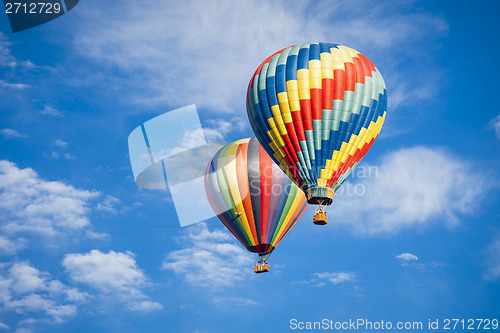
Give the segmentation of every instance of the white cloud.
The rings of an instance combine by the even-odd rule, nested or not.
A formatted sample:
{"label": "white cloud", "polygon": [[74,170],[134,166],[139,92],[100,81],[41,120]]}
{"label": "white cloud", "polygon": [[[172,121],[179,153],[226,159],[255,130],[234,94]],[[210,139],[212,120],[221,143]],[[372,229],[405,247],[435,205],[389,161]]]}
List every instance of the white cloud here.
{"label": "white cloud", "polygon": [[27,262],[17,262],[2,265],[0,268],[0,303],[4,312],[13,312],[37,317],[37,319],[33,318],[18,324],[35,323],[39,320],[50,321],[56,323],[60,323],[72,318],[77,314],[77,306],[86,300],[88,295],[73,288],[68,287],[58,280],[54,279],[47,273],[37,269]]}
{"label": "white cloud", "polygon": [[58,139],[56,140],[55,140],[53,144],[58,147],[64,149],[68,147],[68,143],[62,140]]}
{"label": "white cloud", "polygon": [[86,284],[97,290],[104,295],[111,297],[116,297],[120,300],[126,303],[127,308],[131,310],[145,312],[159,310],[163,308],[161,304],[152,301],[140,290],[149,284],[149,280],[142,270],[138,267],[133,254],[129,252],[124,253],[111,251],[104,253],[98,250],[93,250],[85,254],[66,254],[62,263],[66,270],[74,281]]}
{"label": "white cloud", "polygon": [[143,312],[151,312],[164,309],[163,308],[163,306],[159,303],[148,300],[145,300],[141,301],[137,301],[131,302],[127,304],[127,308],[132,311]]}
{"label": "white cloud", "polygon": [[418,263],[419,259],[416,255],[406,252],[395,257],[400,261],[401,266],[406,267],[412,267],[417,269],[421,271],[429,271],[448,266],[444,263],[436,261],[428,262],[419,262]]}
{"label": "white cloud", "polygon": [[172,270],[177,274],[182,275],[188,283],[200,286],[218,289],[235,285],[247,280],[252,277],[252,273],[253,261],[251,256],[240,244],[236,244],[229,232],[219,229],[210,231],[205,223],[200,223],[188,228],[186,233],[183,238],[184,249],[170,252],[163,263],[162,268]]}
{"label": "white cloud", "polygon": [[68,160],[73,160],[77,158],[73,155],[68,153],[62,153],[54,151],[51,151],[50,154],[44,153],[43,154],[47,159],[52,160],[60,159],[60,158]]}
{"label": "white cloud", "polygon": [[500,140],[500,115],[498,115],[498,116],[494,118],[489,122],[488,127],[488,128],[492,129],[495,133],[497,138]]}
{"label": "white cloud", "polygon": [[208,119],[206,122],[206,126],[203,128],[205,136],[208,142],[224,141],[227,135],[232,132],[241,132],[245,130],[248,126],[248,122],[246,118],[238,117],[233,117],[230,119]]}
{"label": "white cloud", "polygon": [[343,285],[354,282],[357,278],[357,272],[323,272],[321,273],[314,273],[312,278],[309,280],[292,282],[292,283],[299,284],[312,285],[316,287],[323,287],[329,284],[338,285]]}
{"label": "white cloud", "polygon": [[90,202],[100,196],[98,192],[78,189],[58,181],[47,181],[40,178],[32,168],[19,169],[13,162],[5,161],[0,161],[0,217],[2,221],[1,229],[6,233],[30,232],[48,235],[54,235],[74,230],[80,230],[90,226],[89,215],[91,211]]}
{"label": "white cloud", "polygon": [[487,248],[485,253],[486,259],[486,270],[483,276],[486,280],[498,280],[500,277],[500,237],[492,242]]}
{"label": "white cloud", "polygon": [[63,117],[63,113],[59,110],[55,108],[51,105],[49,104],[45,104],[43,110],[39,112],[43,115],[47,115],[57,117]]}
{"label": "white cloud", "polygon": [[216,297],[212,300],[215,305],[227,308],[227,307],[240,306],[251,306],[258,305],[258,303],[257,302],[250,299],[243,298],[237,297]]}
{"label": "white cloud", "polygon": [[15,57],[11,55],[10,48],[12,44],[8,39],[6,35],[2,32],[0,32],[0,66],[4,67],[8,67],[15,68],[17,64]]}
{"label": "white cloud", "polygon": [[396,256],[396,258],[403,262],[418,261],[418,257],[416,255],[406,252],[404,253],[402,253]]}
{"label": "white cloud", "polygon": [[117,214],[118,213],[116,207],[116,206],[121,205],[121,200],[115,197],[110,195],[106,195],[104,199],[100,202],[97,205],[95,209],[99,211],[113,215]]}
{"label": "white cloud", "polygon": [[6,330],[10,328],[9,326],[3,323],[0,323],[0,329]]}
{"label": "white cloud", "polygon": [[27,70],[33,69],[37,67],[30,60],[18,61],[12,54],[10,48],[12,44],[4,33],[0,31],[0,67],[8,67],[12,69],[16,69]]}
{"label": "white cloud", "polygon": [[90,230],[88,230],[86,234],[88,235],[86,236],[92,239],[101,239],[99,240],[109,239],[109,235],[105,233],[101,233]]}
{"label": "white cloud", "polygon": [[315,273],[316,277],[321,280],[335,285],[343,284],[349,282],[354,281],[356,278],[356,273],[350,272],[325,272],[323,273]]}
{"label": "white cloud", "polygon": [[23,89],[30,88],[30,86],[26,84],[19,83],[15,83],[7,82],[4,80],[0,80],[0,88],[20,89]]}
{"label": "white cloud", "polygon": [[463,214],[472,213],[479,203],[479,199],[494,184],[485,182],[485,178],[471,165],[440,149],[423,147],[413,147],[399,150],[383,156],[380,164],[376,166],[377,174],[370,177],[357,180],[355,184],[348,182],[342,185],[337,192],[335,201],[330,209],[333,223],[343,224],[359,233],[370,233],[395,232],[405,228],[426,225],[430,223],[442,223],[450,227],[459,223],[459,216]]}
{"label": "white cloud", "polygon": [[18,238],[17,240],[11,240],[4,236],[5,235],[0,235],[0,255],[12,255],[16,253],[20,250],[26,247],[26,239],[22,238]]}
{"label": "white cloud", "polygon": [[[448,32],[448,26],[444,19],[424,12],[408,10],[412,3],[374,3],[370,1],[344,2],[333,4],[329,1],[269,1],[257,4],[251,1],[226,1],[210,2],[199,0],[173,2],[129,1],[126,6],[114,6],[113,11],[103,10],[80,15],[79,27],[86,34],[76,33],[75,47],[78,52],[102,65],[120,69],[130,75],[140,74],[127,82],[133,82],[135,94],[129,96],[137,102],[151,104],[187,105],[192,103],[218,111],[233,112],[242,108],[249,79],[256,68],[267,56],[283,47],[302,42],[326,41],[339,42],[353,47],[366,54],[387,72],[398,72],[397,67],[412,60],[421,65],[431,57],[436,40]],[[425,97],[433,89],[422,89],[423,93],[413,94],[413,87],[421,86],[421,82],[432,83],[436,72],[431,67],[420,65],[414,75],[404,76],[405,89],[397,91],[403,101],[408,93],[413,98]],[[427,48],[414,48],[415,43],[426,40]],[[112,83],[114,87],[129,83],[121,81]],[[403,87],[394,82],[393,87]]]}
{"label": "white cloud", "polygon": [[0,129],[0,134],[4,136],[4,138],[8,139],[13,138],[27,138],[28,136],[27,134],[21,133],[18,131],[13,129],[5,128],[4,129]]}

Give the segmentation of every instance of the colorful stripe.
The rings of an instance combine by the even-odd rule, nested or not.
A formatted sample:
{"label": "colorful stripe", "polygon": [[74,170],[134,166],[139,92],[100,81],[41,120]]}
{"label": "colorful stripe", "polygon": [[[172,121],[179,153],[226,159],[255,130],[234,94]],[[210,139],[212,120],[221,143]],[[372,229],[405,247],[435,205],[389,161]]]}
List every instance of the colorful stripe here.
{"label": "colorful stripe", "polygon": [[249,251],[262,254],[271,252],[282,240],[299,220],[307,206],[305,195],[282,171],[273,161],[260,144],[256,138],[238,140],[222,148],[209,163],[205,176],[205,185],[207,196],[212,207],[220,219],[229,230]]}
{"label": "colorful stripe", "polygon": [[312,187],[330,187],[336,190],[359,163],[376,139],[384,122],[387,106],[386,86],[381,74],[375,66],[367,57],[352,49],[338,44],[319,43],[313,44],[306,43],[283,49],[265,60],[259,67],[250,81],[247,94],[247,111],[252,128],[260,143],[272,158],[298,186],[305,190]]}

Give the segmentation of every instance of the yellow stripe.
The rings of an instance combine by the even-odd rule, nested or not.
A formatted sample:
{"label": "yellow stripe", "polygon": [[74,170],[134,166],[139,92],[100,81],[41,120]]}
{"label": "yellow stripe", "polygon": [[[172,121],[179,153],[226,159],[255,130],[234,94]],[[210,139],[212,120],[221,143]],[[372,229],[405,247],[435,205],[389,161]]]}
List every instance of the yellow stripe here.
{"label": "yellow stripe", "polygon": [[349,51],[349,48],[341,45],[337,46],[339,47],[341,53],[342,59],[344,63],[348,62],[353,63],[353,60],[351,55]]}
{"label": "yellow stripe", "polygon": [[277,240],[280,239],[281,235],[283,234],[285,230],[287,225],[291,222],[291,217],[297,208],[298,205],[300,201],[300,197],[299,193],[297,193],[288,212],[278,233],[272,240],[271,245],[275,245]]}
{"label": "yellow stripe", "polygon": [[299,100],[294,100],[296,101],[290,101],[289,104],[291,112],[298,111],[302,110],[301,109]]}
{"label": "yellow stripe", "polygon": [[364,146],[364,145],[368,143],[375,137],[379,134],[385,118],[385,111],[383,116],[378,118],[376,122],[371,121],[368,128],[362,128],[357,136],[353,134],[351,136],[348,145],[343,141],[340,151],[335,151],[333,152],[331,160],[327,160],[326,169],[337,171],[339,163],[335,163],[339,161],[345,162],[349,155],[353,156],[357,149],[361,150]]}
{"label": "yellow stripe", "polygon": [[236,156],[237,150],[239,146],[233,143],[230,147],[226,156],[227,160],[227,164],[224,168],[230,193],[236,208],[237,212],[244,212],[239,217],[247,234],[253,245],[258,244],[254,238],[249,225],[249,222],[246,216],[244,207],[242,201],[237,180]]}
{"label": "yellow stripe", "polygon": [[322,71],[323,70],[330,70],[330,72],[333,68],[333,58],[330,52],[324,52],[320,54],[321,64]]}
{"label": "yellow stripe", "polygon": [[282,92],[277,94],[278,104],[288,103],[287,93],[286,92]]}
{"label": "yellow stripe", "polygon": [[282,117],[284,121],[285,124],[290,123],[293,121],[292,116],[290,112],[286,112],[288,113],[282,113]]}
{"label": "yellow stripe", "polygon": [[332,55],[333,70],[339,69],[344,70],[344,62],[342,58],[342,54],[340,50],[337,48],[331,48],[330,51]]}
{"label": "yellow stripe", "polygon": [[297,70],[297,81],[309,80],[309,70],[307,69],[301,69]]}
{"label": "yellow stripe", "polygon": [[309,81],[310,89],[321,89],[321,61],[316,59],[309,61]]}

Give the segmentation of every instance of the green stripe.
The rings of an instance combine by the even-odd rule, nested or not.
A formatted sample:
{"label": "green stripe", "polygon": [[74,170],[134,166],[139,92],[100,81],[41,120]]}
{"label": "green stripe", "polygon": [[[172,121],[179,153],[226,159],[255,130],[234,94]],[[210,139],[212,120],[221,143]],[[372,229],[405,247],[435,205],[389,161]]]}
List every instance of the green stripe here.
{"label": "green stripe", "polygon": [[278,234],[281,229],[287,215],[297,195],[298,188],[293,182],[293,185],[291,186],[289,194],[284,208],[277,227],[276,228],[270,244],[273,245],[276,243],[274,243]]}

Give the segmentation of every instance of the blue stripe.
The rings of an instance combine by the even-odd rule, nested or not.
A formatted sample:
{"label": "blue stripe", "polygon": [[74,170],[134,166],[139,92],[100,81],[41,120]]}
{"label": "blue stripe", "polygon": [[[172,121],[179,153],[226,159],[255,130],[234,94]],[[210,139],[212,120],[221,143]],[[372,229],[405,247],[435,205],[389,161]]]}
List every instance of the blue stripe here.
{"label": "blue stripe", "polygon": [[297,79],[297,56],[295,55],[291,55],[287,57],[286,68],[286,81],[295,80]]}
{"label": "blue stripe", "polygon": [[278,105],[277,93],[276,92],[276,87],[274,83],[275,77],[273,76],[269,77],[268,77],[266,81],[267,83],[267,97],[271,106],[276,105]]}
{"label": "blue stripe", "polygon": [[310,50],[309,55],[309,60],[320,60],[320,48],[318,44],[311,44],[309,50]]}
{"label": "blue stripe", "polygon": [[286,91],[286,82],[285,69],[285,65],[280,65],[276,67],[276,69],[275,80],[277,93],[287,92]]}

